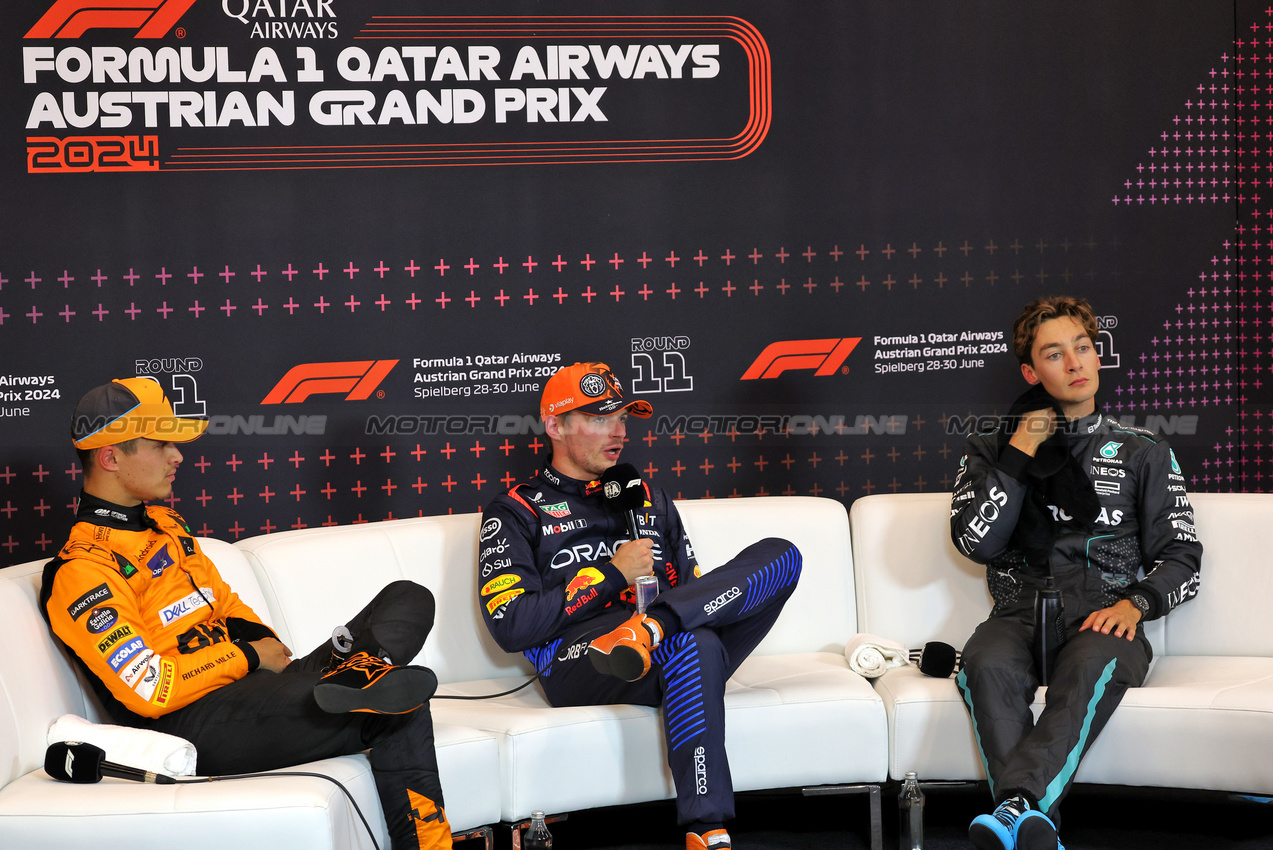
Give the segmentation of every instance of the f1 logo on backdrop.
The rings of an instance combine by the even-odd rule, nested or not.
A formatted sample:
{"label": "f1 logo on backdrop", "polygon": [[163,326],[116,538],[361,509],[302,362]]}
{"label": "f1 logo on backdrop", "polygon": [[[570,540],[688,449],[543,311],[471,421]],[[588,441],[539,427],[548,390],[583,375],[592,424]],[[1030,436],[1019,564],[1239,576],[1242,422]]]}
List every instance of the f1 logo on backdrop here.
{"label": "f1 logo on backdrop", "polygon": [[29,39],[60,38],[78,38],[88,30],[101,28],[137,30],[133,38],[163,38],[196,0],[57,0],[24,37]]}
{"label": "f1 logo on backdrop", "polygon": [[299,403],[316,394],[347,393],[345,401],[364,400],[372,394],[399,360],[368,360],[302,364],[290,369],[261,402],[262,404]]}
{"label": "f1 logo on backdrop", "polygon": [[860,338],[832,338],[775,342],[766,347],[742,376],[742,380],[768,379],[775,378],[790,370],[815,370],[815,376],[826,376],[834,374],[841,366],[860,341]]}

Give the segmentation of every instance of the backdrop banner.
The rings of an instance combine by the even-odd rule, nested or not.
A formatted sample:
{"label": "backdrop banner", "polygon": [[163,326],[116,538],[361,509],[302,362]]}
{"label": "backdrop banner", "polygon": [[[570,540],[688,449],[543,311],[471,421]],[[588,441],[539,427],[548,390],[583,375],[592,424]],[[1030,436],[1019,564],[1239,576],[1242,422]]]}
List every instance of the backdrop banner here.
{"label": "backdrop banner", "polygon": [[655,415],[630,422],[625,459],[678,498],[819,494],[849,503],[867,493],[949,490],[967,433],[995,425],[1023,384],[1009,326],[1025,302],[1047,293],[1087,296],[1099,313],[1100,402],[1109,414],[1167,436],[1194,491],[1259,491],[1273,457],[1273,220],[1273,112],[1269,4],[1150,0],[1050,2],[893,0],[536,2],[369,0],[10,0],[0,34],[0,565],[52,556],[65,538],[83,479],[67,431],[76,399],[114,377],[154,377],[182,415],[207,417],[207,435],[186,446],[171,503],[199,533],[231,540],[287,529],[479,510],[503,488],[530,475],[547,456],[538,396],[553,370],[579,360],[604,360]]}

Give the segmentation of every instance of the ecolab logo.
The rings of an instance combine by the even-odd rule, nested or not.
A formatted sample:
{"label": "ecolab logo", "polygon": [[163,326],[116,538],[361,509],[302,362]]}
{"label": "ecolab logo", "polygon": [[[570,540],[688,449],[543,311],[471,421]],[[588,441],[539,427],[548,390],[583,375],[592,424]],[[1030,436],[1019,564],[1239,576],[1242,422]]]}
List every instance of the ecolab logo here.
{"label": "ecolab logo", "polygon": [[90,29],[121,29],[136,30],[134,38],[163,38],[196,0],[57,0],[25,35],[26,39],[77,38]]}
{"label": "ecolab logo", "polygon": [[860,341],[859,338],[832,338],[775,342],[766,347],[742,376],[742,380],[769,379],[779,377],[784,371],[799,370],[815,370],[815,376],[826,376],[834,374],[841,366]]}
{"label": "ecolab logo", "polygon": [[291,369],[274,387],[263,400],[261,404],[299,403],[316,394],[347,393],[345,401],[363,400],[369,397],[399,360],[373,360],[302,364]]}

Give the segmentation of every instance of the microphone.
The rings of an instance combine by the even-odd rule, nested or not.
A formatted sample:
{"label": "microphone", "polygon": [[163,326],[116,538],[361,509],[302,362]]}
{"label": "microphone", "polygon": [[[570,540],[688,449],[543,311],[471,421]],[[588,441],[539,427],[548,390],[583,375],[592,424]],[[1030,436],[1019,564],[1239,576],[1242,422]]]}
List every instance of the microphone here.
{"label": "microphone", "polygon": [[152,784],[177,784],[177,780],[172,777],[114,763],[104,760],[105,751],[95,745],[79,742],[68,741],[51,744],[46,751],[45,770],[53,779],[80,784],[89,784],[99,782],[105,776]]}
{"label": "microphone", "polygon": [[956,668],[958,653],[951,645],[938,641],[927,642],[920,654],[918,665],[921,671],[925,675],[938,678],[949,678]]}
{"label": "microphone", "polygon": [[610,506],[622,513],[626,521],[628,532],[631,540],[640,540],[635,514],[636,510],[643,509],[645,504],[645,493],[638,471],[630,464],[617,464],[606,471],[601,478],[603,495]]}

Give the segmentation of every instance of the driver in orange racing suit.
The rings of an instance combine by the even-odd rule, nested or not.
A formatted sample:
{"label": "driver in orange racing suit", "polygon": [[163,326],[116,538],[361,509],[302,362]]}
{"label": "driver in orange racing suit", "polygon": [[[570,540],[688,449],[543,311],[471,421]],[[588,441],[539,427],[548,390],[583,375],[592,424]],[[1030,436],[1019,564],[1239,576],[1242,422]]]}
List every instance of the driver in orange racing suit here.
{"label": "driver in orange racing suit", "polygon": [[261,771],[371,749],[370,760],[394,849],[450,848],[452,838],[444,814],[428,703],[437,679],[428,668],[392,665],[388,659],[411,660],[419,651],[433,623],[434,601],[428,590],[408,581],[391,584],[347,624],[341,637],[296,660],[268,626],[229,587],[179,514],[144,502],[168,497],[182,456],[176,445],[201,436],[207,421],[176,417],[158,382],[135,377],[96,387],[79,402],[71,432],[85,471],[84,488],[68,543],[44,569],[40,605],[53,634],[71,650],[112,719],[120,725],[163,731],[194,743],[199,773],[219,775]]}

